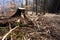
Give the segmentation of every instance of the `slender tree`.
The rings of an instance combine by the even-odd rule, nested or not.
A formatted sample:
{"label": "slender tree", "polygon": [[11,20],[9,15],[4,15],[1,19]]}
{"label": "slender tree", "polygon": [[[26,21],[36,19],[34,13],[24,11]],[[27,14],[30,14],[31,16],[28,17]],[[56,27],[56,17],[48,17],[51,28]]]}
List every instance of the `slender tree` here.
{"label": "slender tree", "polygon": [[28,7],[27,9],[28,1],[29,0],[24,1],[26,2],[26,14],[28,11]]}
{"label": "slender tree", "polygon": [[44,0],[43,10],[43,14],[45,14],[46,10],[45,11],[46,7],[45,9],[46,1],[48,0]]}

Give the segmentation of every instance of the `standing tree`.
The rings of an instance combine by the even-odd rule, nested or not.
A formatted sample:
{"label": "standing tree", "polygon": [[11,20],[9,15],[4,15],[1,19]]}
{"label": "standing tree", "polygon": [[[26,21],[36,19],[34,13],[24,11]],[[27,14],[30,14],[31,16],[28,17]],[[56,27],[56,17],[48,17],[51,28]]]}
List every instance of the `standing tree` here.
{"label": "standing tree", "polygon": [[46,2],[48,0],[33,0],[34,4],[33,2],[34,7],[33,8],[37,15],[38,12],[42,14],[42,13],[45,14],[45,10]]}
{"label": "standing tree", "polygon": [[28,6],[27,8],[28,4],[28,0],[26,0],[26,14],[28,11]]}

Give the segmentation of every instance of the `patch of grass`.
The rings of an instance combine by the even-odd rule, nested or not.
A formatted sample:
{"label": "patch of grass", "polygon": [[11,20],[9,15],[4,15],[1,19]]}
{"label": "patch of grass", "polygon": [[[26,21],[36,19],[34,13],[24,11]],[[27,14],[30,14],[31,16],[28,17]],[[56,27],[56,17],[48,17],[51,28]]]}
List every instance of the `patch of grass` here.
{"label": "patch of grass", "polygon": [[4,31],[7,32],[9,30],[5,27],[0,27],[0,31]]}
{"label": "patch of grass", "polygon": [[20,31],[19,29],[15,29],[17,30],[14,30],[13,37],[14,40],[22,40],[23,37],[25,33],[25,31]]}
{"label": "patch of grass", "polygon": [[20,23],[16,22],[12,25],[12,29],[13,28],[19,25],[20,27],[24,26],[24,23],[20,22],[18,22]]}
{"label": "patch of grass", "polygon": [[3,35],[9,31],[6,27],[0,27],[0,35]]}

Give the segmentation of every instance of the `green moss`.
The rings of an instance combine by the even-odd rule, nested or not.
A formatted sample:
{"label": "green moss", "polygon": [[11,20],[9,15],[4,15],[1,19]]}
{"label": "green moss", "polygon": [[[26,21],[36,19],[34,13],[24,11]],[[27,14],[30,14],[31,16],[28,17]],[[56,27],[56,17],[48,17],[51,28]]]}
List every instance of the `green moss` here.
{"label": "green moss", "polygon": [[7,32],[9,30],[5,27],[0,27],[0,31],[5,32]]}
{"label": "green moss", "polygon": [[14,31],[15,35],[13,36],[15,40],[22,40],[22,39],[24,35],[24,31],[21,31],[17,29]]}
{"label": "green moss", "polygon": [[19,25],[20,27],[24,26],[24,23],[20,22],[15,22],[12,26],[13,28]]}

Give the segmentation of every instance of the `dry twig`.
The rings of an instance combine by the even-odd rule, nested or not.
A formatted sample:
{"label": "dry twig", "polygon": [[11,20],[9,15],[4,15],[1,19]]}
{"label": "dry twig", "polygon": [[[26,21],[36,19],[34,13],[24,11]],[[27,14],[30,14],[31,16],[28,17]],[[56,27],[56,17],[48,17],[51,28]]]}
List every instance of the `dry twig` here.
{"label": "dry twig", "polygon": [[3,40],[13,31],[20,26],[16,26],[16,27],[12,29],[7,33],[5,33],[7,34],[3,36],[2,40]]}

